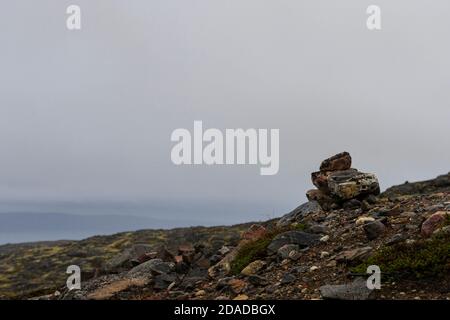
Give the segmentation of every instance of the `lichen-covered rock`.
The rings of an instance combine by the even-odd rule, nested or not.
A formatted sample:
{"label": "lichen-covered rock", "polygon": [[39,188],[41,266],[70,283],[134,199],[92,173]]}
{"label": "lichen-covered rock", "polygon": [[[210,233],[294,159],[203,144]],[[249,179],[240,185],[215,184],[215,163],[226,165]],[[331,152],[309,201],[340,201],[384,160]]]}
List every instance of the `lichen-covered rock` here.
{"label": "lichen-covered rock", "polygon": [[261,260],[257,260],[252,262],[244,268],[241,272],[241,274],[248,276],[257,274],[266,264],[267,263]]}
{"label": "lichen-covered rock", "polygon": [[277,254],[281,259],[285,259],[289,258],[290,253],[294,251],[295,252],[297,252],[299,250],[299,246],[295,244],[286,244],[278,249]]}
{"label": "lichen-covered rock", "polygon": [[373,174],[360,172],[354,169],[344,170],[331,173],[328,180],[328,185],[332,196],[340,200],[347,200],[367,195],[378,195],[380,191],[379,183],[377,177]]}

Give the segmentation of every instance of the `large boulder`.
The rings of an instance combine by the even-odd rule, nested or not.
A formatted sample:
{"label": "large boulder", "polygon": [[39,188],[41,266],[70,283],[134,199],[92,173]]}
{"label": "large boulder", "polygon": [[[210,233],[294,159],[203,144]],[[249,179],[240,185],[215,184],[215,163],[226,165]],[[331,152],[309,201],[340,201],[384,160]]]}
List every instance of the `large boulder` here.
{"label": "large boulder", "polygon": [[279,249],[285,245],[290,244],[298,245],[301,248],[312,246],[319,243],[320,235],[308,233],[300,231],[288,231],[277,235],[268,246],[267,251],[269,255],[277,253]]}
{"label": "large boulder", "polygon": [[295,222],[299,222],[304,218],[309,215],[314,213],[318,213],[322,210],[321,207],[317,201],[311,201],[304,203],[289,213],[280,218],[280,219],[277,223],[278,226],[281,227],[287,226]]}

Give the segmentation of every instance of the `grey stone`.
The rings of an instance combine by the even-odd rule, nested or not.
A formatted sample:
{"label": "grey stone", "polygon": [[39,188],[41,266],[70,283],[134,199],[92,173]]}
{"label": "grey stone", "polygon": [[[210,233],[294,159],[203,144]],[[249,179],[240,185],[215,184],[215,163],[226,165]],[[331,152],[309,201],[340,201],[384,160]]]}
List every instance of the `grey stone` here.
{"label": "grey stone", "polygon": [[283,246],[287,244],[293,244],[297,245],[301,248],[312,246],[319,243],[320,236],[315,234],[308,233],[300,231],[287,231],[276,236],[269,245],[267,249],[269,255],[275,253]]}
{"label": "grey stone", "polygon": [[291,251],[296,251],[296,253],[299,249],[299,246],[295,244],[286,244],[279,248],[277,252],[278,256],[282,259],[285,259],[289,258],[289,255]]}
{"label": "grey stone", "polygon": [[289,273],[285,273],[282,278],[281,280],[281,284],[287,284],[292,282],[295,281],[296,277],[293,274]]}
{"label": "grey stone", "polygon": [[122,252],[115,256],[113,258],[106,262],[105,266],[105,270],[109,272],[116,272],[125,270],[129,270],[132,266],[132,261],[138,259],[142,256],[148,253],[150,253],[155,250],[152,246],[145,244],[136,244],[131,247],[126,249]]}
{"label": "grey stone", "polygon": [[387,240],[386,245],[388,245],[388,246],[396,244],[406,240],[406,236],[402,234],[396,234]]}
{"label": "grey stone", "polygon": [[305,203],[304,203],[289,213],[280,218],[280,219],[277,223],[277,225],[281,227],[286,226],[294,222],[299,222],[308,215],[321,212],[321,208],[318,202],[314,201],[309,201]]}
{"label": "grey stone", "polygon": [[172,272],[174,269],[174,264],[165,262],[160,259],[152,259],[137,266],[132,269],[128,272],[128,275],[133,277],[158,275]]}
{"label": "grey stone", "polygon": [[377,220],[372,222],[367,223],[363,226],[366,236],[369,240],[373,240],[377,238],[384,233],[386,229],[385,225],[381,222]]}
{"label": "grey stone", "polygon": [[312,233],[321,234],[326,234],[328,232],[328,228],[326,226],[319,224],[315,224],[311,226],[307,229]]}

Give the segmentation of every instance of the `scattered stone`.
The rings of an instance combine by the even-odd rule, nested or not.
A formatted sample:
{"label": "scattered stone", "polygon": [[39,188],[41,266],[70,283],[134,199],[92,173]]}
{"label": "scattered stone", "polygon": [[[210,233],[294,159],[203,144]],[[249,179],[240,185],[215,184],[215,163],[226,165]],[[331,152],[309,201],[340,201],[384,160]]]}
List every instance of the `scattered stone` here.
{"label": "scattered stone", "polygon": [[246,288],[247,284],[246,282],[240,279],[231,279],[228,283],[229,286],[232,291],[237,294],[241,292]]}
{"label": "scattered stone", "polygon": [[222,246],[220,250],[219,248],[219,251],[218,251],[220,255],[224,255],[228,254],[231,250],[228,246]]}
{"label": "scattered stone", "polygon": [[144,276],[148,277],[154,275],[158,275],[170,273],[174,270],[175,265],[172,263],[165,262],[160,259],[152,259],[137,266],[130,270],[127,274],[131,277],[135,277]]}
{"label": "scattered stone", "polygon": [[323,259],[329,256],[330,255],[329,252],[323,251],[320,253],[320,258]]}
{"label": "scattered stone", "polygon": [[153,288],[159,290],[163,290],[168,288],[171,284],[177,280],[177,278],[175,274],[173,272],[172,274],[162,273],[163,274],[156,275],[153,279]]}
{"label": "scattered stone", "polygon": [[355,223],[357,227],[358,226],[363,225],[366,223],[372,222],[376,220],[372,217],[362,216],[358,218]]}
{"label": "scattered stone", "polygon": [[319,203],[322,209],[326,206],[327,208],[331,208],[331,206],[333,203],[333,199],[328,195],[322,191],[320,190],[312,189],[307,191],[306,195],[307,199],[311,202],[315,202]]}
{"label": "scattered stone", "polygon": [[330,239],[329,235],[326,235],[320,238],[320,242],[326,242]]}
{"label": "scattered stone", "polygon": [[289,254],[289,259],[293,260],[294,261],[298,260],[301,256],[301,253],[297,251],[291,251]]}
{"label": "scattered stone", "polygon": [[264,226],[257,224],[253,224],[249,229],[242,234],[241,238],[247,240],[255,240],[260,238],[264,236],[267,232],[266,228]]}
{"label": "scattered stone", "polygon": [[436,235],[438,234],[441,235],[446,234],[450,234],[450,225],[448,226],[447,226],[437,229],[432,233]]}
{"label": "scattered stone", "polygon": [[319,269],[320,268],[316,266],[312,266],[309,270],[311,272],[313,272]]}
{"label": "scattered stone", "polygon": [[290,273],[285,273],[282,278],[281,280],[281,284],[287,284],[292,282],[295,281],[296,277]]}
{"label": "scattered stone", "polygon": [[195,294],[196,297],[200,297],[206,295],[206,291],[204,290],[198,290]]}
{"label": "scattered stone", "polygon": [[258,275],[251,275],[247,278],[249,282],[250,283],[255,286],[264,286],[268,284],[268,282],[265,278]]}
{"label": "scattered stone", "polygon": [[136,244],[131,247],[125,250],[105,263],[105,270],[108,272],[119,272],[128,270],[135,266],[140,264],[146,261],[156,258],[166,261],[173,261],[173,256],[169,253],[165,247],[161,245],[157,246],[153,246],[145,244]]}
{"label": "scattered stone", "polygon": [[248,296],[244,294],[241,294],[237,296],[232,300],[248,300],[249,298]]}
{"label": "scattered stone", "polygon": [[311,226],[308,229],[309,232],[319,234],[326,234],[328,232],[328,228],[326,226],[319,224],[315,224]]}
{"label": "scattered stone", "polygon": [[241,272],[241,274],[248,276],[256,274],[262,269],[265,267],[266,264],[267,263],[261,260],[257,260],[252,262],[244,268]]}
{"label": "scattered stone", "polygon": [[295,244],[302,248],[307,247],[313,246],[319,242],[320,236],[313,234],[300,231],[287,231],[276,236],[269,245],[267,249],[269,255],[276,253],[278,249],[287,244]]}
{"label": "scattered stone", "polygon": [[394,235],[386,241],[386,245],[390,246],[401,242],[405,240],[407,238],[402,234],[396,234]]}
{"label": "scattered stone", "polygon": [[363,248],[359,248],[345,251],[340,254],[336,257],[337,262],[342,263],[352,263],[361,261],[369,257],[371,252],[372,252],[372,247],[361,247]]}
{"label": "scattered stone", "polygon": [[347,210],[359,208],[361,207],[361,202],[359,200],[355,199],[351,199],[349,200],[344,202],[343,204],[343,208]]}
{"label": "scattered stone", "polygon": [[421,234],[425,237],[429,237],[436,230],[441,227],[450,216],[450,213],[445,211],[438,211],[430,216],[430,217],[423,222],[421,229]]}
{"label": "scattered stone", "polygon": [[298,252],[299,248],[299,246],[295,244],[288,244],[284,245],[278,249],[277,254],[281,259],[287,259],[292,251],[297,252]]}
{"label": "scattered stone", "polygon": [[363,227],[367,238],[369,239],[367,240],[373,240],[384,234],[384,233],[386,229],[385,225],[381,222],[379,221],[372,221],[374,222],[365,223]]}
{"label": "scattered stone", "polygon": [[182,261],[188,264],[190,264],[194,261],[196,252],[195,251],[195,250],[191,244],[183,244],[185,245],[180,245],[178,248],[178,255],[182,256]]}

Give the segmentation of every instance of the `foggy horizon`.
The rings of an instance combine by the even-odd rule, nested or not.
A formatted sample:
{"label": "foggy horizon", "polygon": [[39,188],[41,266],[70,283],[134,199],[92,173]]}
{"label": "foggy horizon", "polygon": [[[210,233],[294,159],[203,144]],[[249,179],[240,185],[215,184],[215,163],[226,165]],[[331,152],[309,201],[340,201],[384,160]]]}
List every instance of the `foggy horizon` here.
{"label": "foggy horizon", "polygon": [[[365,26],[367,2],[352,0],[341,3],[318,1],[271,1],[251,0],[243,2],[171,1],[76,1],[82,9],[82,30],[68,31],[65,25],[67,1],[41,0],[38,5],[23,1],[2,4],[0,31],[2,46],[0,89],[0,214],[14,212],[95,215],[129,215],[159,219],[228,224],[279,217],[306,201],[305,192],[313,187],[309,174],[318,170],[322,160],[339,152],[348,151],[353,159],[352,167],[376,174],[382,189],[408,181],[427,180],[450,171],[450,149],[444,139],[450,135],[450,91],[445,87],[450,81],[450,50],[445,31],[450,29],[450,20],[438,17],[450,10],[449,1],[437,0],[431,5],[421,0],[392,2],[379,0],[377,4],[383,7],[383,30],[370,33]],[[210,166],[176,166],[170,161],[171,133],[178,128],[192,129],[195,120],[201,120],[206,128],[275,128],[280,130],[280,167],[277,176],[261,176],[257,165]]]}

